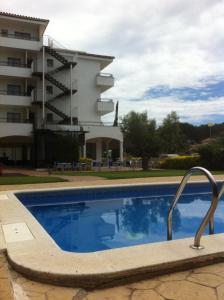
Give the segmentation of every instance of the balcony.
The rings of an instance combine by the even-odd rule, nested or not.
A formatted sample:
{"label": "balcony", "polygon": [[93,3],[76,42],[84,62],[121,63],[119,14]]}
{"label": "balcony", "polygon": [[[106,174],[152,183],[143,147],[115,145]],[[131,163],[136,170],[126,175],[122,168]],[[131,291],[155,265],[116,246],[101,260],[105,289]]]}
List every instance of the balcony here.
{"label": "balcony", "polygon": [[12,122],[12,120],[10,121],[6,118],[0,118],[0,138],[6,136],[29,136],[32,134],[33,126],[28,120],[16,120]]}
{"label": "balcony", "polygon": [[26,38],[24,37],[13,34],[4,34],[0,33],[0,47],[4,47],[20,49],[37,51],[41,51],[40,50],[42,46],[42,40],[36,37],[27,36]]}
{"label": "balcony", "polygon": [[20,63],[16,64],[17,63],[11,63],[7,61],[0,61],[0,75],[4,76],[19,77],[24,78],[28,78],[32,77],[32,73],[31,69],[28,65]]}
{"label": "balcony", "polygon": [[114,103],[112,99],[109,99],[101,98],[97,100],[96,107],[98,114],[102,115],[101,116],[109,113],[114,111]]}
{"label": "balcony", "polygon": [[22,106],[30,106],[31,104],[31,96],[30,96],[25,93],[13,93],[6,90],[0,90],[0,105],[5,105]]}
{"label": "balcony", "polygon": [[62,124],[58,124],[58,121],[57,123],[51,122],[52,123],[48,123],[45,125],[47,129],[54,131],[60,132],[61,131],[65,131],[80,132],[81,128],[80,130],[81,127],[77,125]]}
{"label": "balcony", "polygon": [[96,77],[96,85],[100,87],[101,88],[101,92],[103,92],[108,89],[114,86],[114,78],[112,74],[104,73],[99,73]]}

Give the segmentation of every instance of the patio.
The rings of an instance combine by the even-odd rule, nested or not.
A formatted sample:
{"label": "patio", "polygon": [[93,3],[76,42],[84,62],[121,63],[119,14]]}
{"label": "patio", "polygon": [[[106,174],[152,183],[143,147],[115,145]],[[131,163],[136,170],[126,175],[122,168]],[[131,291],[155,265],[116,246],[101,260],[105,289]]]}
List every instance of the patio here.
{"label": "patio", "polygon": [[[193,269],[187,271],[156,277],[146,280],[111,288],[107,288],[99,290],[89,291],[83,289],[69,288],[40,283],[29,280],[13,270],[8,263],[4,252],[0,253],[0,299],[7,300],[29,300],[33,299],[40,300],[130,300],[146,300],[144,299],[161,300],[169,299],[178,300],[219,300],[224,299],[224,262],[204,267]],[[76,177],[64,176],[70,181],[66,182],[45,184],[4,186],[0,186],[0,191],[25,189],[57,187],[68,187],[94,185],[106,185],[115,184],[115,182],[97,177]],[[165,182],[180,182],[181,177],[174,177],[160,178],[148,178],[124,179],[116,180],[116,184],[134,183]],[[19,169],[13,172],[23,173],[27,175],[41,174],[46,175],[42,172],[31,171]],[[204,180],[203,176],[192,177],[192,180]],[[217,175],[215,179],[223,179],[223,175]]]}

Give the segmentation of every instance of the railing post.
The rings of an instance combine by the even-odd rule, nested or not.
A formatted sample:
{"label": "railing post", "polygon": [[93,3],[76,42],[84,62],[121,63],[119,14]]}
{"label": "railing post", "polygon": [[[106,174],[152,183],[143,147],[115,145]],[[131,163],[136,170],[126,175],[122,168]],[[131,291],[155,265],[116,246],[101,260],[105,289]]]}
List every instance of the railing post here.
{"label": "railing post", "polygon": [[212,234],[214,233],[214,220],[213,216],[218,204],[219,198],[218,190],[216,182],[214,178],[210,172],[204,168],[200,167],[194,167],[189,170],[185,175],[182,180],[177,191],[168,213],[167,226],[167,238],[168,240],[172,240],[172,220],[173,210],[175,207],[186,185],[188,180],[191,176],[193,174],[197,172],[201,172],[202,173],[206,176],[210,183],[212,188],[212,193],[213,195],[211,204],[197,231],[195,235],[194,242],[194,244],[190,246],[191,248],[199,250],[204,248],[204,247],[200,245],[200,240],[203,233],[208,223],[210,223],[209,228],[209,233]]}

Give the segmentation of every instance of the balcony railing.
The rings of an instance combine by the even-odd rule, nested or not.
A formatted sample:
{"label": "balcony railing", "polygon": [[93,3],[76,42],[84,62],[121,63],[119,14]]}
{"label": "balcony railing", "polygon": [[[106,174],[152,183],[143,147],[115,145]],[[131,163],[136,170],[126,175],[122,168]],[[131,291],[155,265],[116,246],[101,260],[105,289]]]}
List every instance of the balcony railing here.
{"label": "balcony railing", "polygon": [[28,119],[22,118],[0,118],[0,123],[18,123],[25,124],[29,123],[29,124],[33,123]]}
{"label": "balcony railing", "polygon": [[7,66],[16,67],[27,68],[31,68],[31,65],[20,63],[12,62],[4,61],[0,61],[0,66]]}
{"label": "balcony railing", "polygon": [[113,75],[109,73],[105,73],[101,72],[97,75],[99,76],[111,78],[113,78]]}
{"label": "balcony railing", "polygon": [[20,35],[22,36],[19,35],[6,33],[0,33],[0,36],[8,38],[10,38],[24,40],[36,41],[40,41],[40,39],[36,37],[28,36],[24,36]]}
{"label": "balcony railing", "polygon": [[89,121],[91,122],[87,121],[82,121],[78,122],[78,125],[81,126],[107,126],[111,127],[113,126],[113,122],[96,122],[92,121],[94,122]]}
{"label": "balcony railing", "polygon": [[98,97],[97,102],[104,102],[109,103],[113,103],[113,100],[108,98],[99,98]]}
{"label": "balcony railing", "polygon": [[24,92],[12,91],[4,90],[0,90],[0,95],[4,95],[19,96],[30,96],[30,94]]}

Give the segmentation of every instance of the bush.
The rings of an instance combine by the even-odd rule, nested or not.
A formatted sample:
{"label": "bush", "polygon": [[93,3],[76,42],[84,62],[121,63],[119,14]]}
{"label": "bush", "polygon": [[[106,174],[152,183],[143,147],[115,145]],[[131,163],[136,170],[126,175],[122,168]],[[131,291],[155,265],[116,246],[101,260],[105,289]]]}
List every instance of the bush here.
{"label": "bush", "polygon": [[200,156],[180,156],[172,158],[167,158],[164,160],[160,162],[160,168],[167,169],[174,169],[187,170],[195,166],[200,165]]}
{"label": "bush", "polygon": [[211,170],[223,170],[224,168],[224,149],[222,145],[216,144],[210,144],[202,146],[198,149],[201,159],[201,165]]}
{"label": "bush", "polygon": [[87,157],[80,157],[79,162],[79,163],[83,164],[87,164],[86,165],[85,169],[87,170],[91,170],[92,168],[92,159]]}

